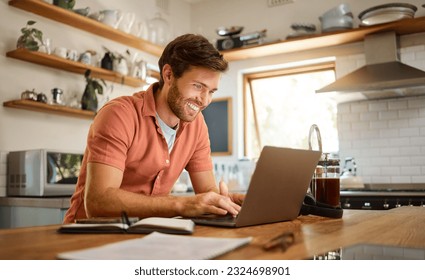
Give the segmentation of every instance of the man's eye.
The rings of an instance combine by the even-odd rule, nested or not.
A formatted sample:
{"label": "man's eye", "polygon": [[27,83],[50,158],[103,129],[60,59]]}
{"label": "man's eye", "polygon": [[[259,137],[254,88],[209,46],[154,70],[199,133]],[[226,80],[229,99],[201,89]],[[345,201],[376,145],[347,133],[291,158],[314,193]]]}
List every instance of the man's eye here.
{"label": "man's eye", "polygon": [[193,87],[197,90],[202,90],[203,88],[203,86],[201,84],[195,83],[194,82]]}

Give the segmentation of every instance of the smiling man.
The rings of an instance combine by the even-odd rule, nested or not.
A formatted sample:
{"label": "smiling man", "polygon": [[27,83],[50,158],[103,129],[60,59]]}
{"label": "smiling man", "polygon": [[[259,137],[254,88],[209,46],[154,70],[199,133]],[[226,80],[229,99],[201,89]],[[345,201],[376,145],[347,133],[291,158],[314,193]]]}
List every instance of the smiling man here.
{"label": "smiling man", "polygon": [[[217,188],[213,172],[208,131],[201,111],[211,103],[213,93],[217,90],[221,74],[227,70],[228,64],[220,53],[203,36],[188,34],[178,37],[167,45],[159,61],[160,81],[154,84],[145,91],[136,93],[132,96],[124,96],[112,100],[99,111],[89,130],[86,149],[80,174],[75,191],[71,199],[71,206],[65,215],[64,223],[74,222],[76,218],[118,216],[124,211],[129,215],[143,218],[152,216],[163,217],[183,216],[188,217],[197,216],[207,213],[223,215],[228,213],[236,215],[243,200],[242,195],[228,193],[226,184],[222,183]],[[184,168],[189,172],[195,195],[191,196],[177,197],[170,195],[171,190]]]}

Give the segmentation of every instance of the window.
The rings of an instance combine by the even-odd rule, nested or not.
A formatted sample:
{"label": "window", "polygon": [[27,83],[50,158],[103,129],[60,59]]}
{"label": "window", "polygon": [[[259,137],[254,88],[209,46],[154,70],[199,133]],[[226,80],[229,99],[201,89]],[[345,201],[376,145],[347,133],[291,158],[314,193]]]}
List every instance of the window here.
{"label": "window", "polygon": [[[244,153],[247,158],[257,158],[263,146],[268,145],[304,149],[308,148],[308,136],[311,124],[317,124],[320,130],[324,152],[338,152],[338,136],[336,123],[337,113],[336,102],[326,96],[314,93],[316,90],[334,81],[335,77],[334,63],[321,64],[256,73],[244,74]],[[317,149],[317,143],[312,146]]]}

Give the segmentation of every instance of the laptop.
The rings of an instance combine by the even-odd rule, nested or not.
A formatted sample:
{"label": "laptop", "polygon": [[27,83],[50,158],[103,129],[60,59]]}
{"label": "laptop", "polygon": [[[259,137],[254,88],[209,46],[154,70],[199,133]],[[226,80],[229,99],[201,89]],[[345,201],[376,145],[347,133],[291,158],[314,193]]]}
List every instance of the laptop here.
{"label": "laptop", "polygon": [[313,174],[321,155],[321,151],[305,150],[268,146],[265,146],[261,153],[250,181],[246,196],[239,213],[236,217],[229,215],[224,216],[214,215],[206,215],[192,219],[196,224],[227,227],[239,227],[257,225],[292,220],[298,217]]}

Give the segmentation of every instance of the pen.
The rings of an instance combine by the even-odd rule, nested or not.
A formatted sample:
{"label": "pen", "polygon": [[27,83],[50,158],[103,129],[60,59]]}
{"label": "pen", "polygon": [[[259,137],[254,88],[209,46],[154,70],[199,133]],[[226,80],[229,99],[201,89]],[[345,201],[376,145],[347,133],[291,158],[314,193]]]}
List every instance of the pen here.
{"label": "pen", "polygon": [[123,210],[121,214],[122,222],[124,224],[128,224],[126,225],[131,226],[131,223],[126,212],[124,211]]}

